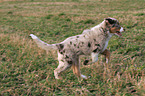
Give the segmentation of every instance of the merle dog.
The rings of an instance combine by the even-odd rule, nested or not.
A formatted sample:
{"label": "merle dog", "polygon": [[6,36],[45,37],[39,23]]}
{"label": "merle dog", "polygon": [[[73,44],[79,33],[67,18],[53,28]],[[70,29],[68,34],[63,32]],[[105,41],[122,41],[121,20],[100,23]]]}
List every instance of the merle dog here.
{"label": "merle dog", "polygon": [[58,54],[58,59],[59,63],[58,67],[54,70],[54,74],[56,79],[60,79],[60,78],[59,74],[72,66],[73,70],[73,73],[78,76],[76,77],[81,77],[85,79],[87,79],[87,76],[81,74],[80,70],[79,57],[81,55],[91,55],[92,59],[92,63],[96,62],[98,59],[98,55],[101,54],[105,55],[106,59],[106,63],[108,63],[109,62],[110,54],[109,50],[107,48],[108,42],[113,35],[122,36],[121,32],[125,31],[124,28],[120,26],[118,20],[117,20],[114,18],[105,18],[103,22],[96,26],[90,29],[84,31],[82,34],[70,37],[64,40],[63,42],[55,44],[48,44],[42,41],[36,36],[32,34],[29,35],[34,39],[34,40],[37,44],[37,45],[43,49],[48,50],[53,49],[57,50]]}

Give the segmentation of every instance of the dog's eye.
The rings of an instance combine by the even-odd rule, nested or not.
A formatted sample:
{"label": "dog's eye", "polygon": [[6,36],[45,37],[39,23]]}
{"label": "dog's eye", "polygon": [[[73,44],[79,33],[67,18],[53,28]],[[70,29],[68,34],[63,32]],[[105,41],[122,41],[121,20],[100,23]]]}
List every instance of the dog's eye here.
{"label": "dog's eye", "polygon": [[118,28],[121,28],[120,25],[115,26]]}

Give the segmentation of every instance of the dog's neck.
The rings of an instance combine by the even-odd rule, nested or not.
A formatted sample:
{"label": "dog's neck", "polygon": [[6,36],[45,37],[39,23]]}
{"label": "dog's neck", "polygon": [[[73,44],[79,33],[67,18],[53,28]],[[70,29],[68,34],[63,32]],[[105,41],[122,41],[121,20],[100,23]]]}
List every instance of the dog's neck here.
{"label": "dog's neck", "polygon": [[94,31],[95,31],[101,28],[107,31],[109,31],[109,27],[106,25],[106,21],[104,20],[103,22],[96,26],[90,29]]}
{"label": "dog's neck", "polygon": [[97,32],[99,29],[102,33],[103,32],[110,37],[112,37],[112,34],[109,32],[110,26],[107,26],[105,19],[103,22],[96,26],[90,29],[95,32]]}

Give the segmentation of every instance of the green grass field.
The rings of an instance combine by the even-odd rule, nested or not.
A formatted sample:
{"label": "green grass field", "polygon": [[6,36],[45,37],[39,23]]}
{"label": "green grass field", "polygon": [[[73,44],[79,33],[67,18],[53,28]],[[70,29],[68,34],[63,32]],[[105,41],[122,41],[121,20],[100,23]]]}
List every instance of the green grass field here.
{"label": "green grass field", "polygon": [[[132,96],[145,96],[145,5],[145,0],[1,0],[0,3],[0,96],[44,96],[58,96],[56,95],[65,96]],[[108,48],[111,52],[111,60],[109,64],[105,64],[103,60],[104,58],[103,56],[99,56],[98,62],[94,64],[85,66],[81,63],[81,73],[87,76],[92,76],[86,80],[78,80],[76,76],[73,74],[71,69],[67,71],[62,74],[62,80],[56,80],[53,74],[54,74],[53,70],[57,67],[58,63],[57,59],[57,55],[55,51],[46,52],[46,51],[39,48],[37,46],[29,36],[29,34],[33,34],[37,36],[42,40],[50,44],[60,42],[69,37],[74,35],[81,34],[84,29],[90,28],[102,22],[106,17],[112,17],[118,19],[123,27],[126,28],[126,32],[123,35],[123,39],[116,36],[113,36],[109,43]]]}

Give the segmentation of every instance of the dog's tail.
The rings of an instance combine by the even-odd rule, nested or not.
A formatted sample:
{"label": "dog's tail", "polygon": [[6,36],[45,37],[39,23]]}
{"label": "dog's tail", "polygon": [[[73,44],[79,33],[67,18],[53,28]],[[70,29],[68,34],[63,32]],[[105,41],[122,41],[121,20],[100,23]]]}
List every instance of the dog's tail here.
{"label": "dog's tail", "polygon": [[39,47],[45,50],[51,50],[52,49],[57,50],[57,48],[56,44],[48,44],[39,39],[38,37],[32,34],[29,35],[32,37],[32,38],[36,43]]}

